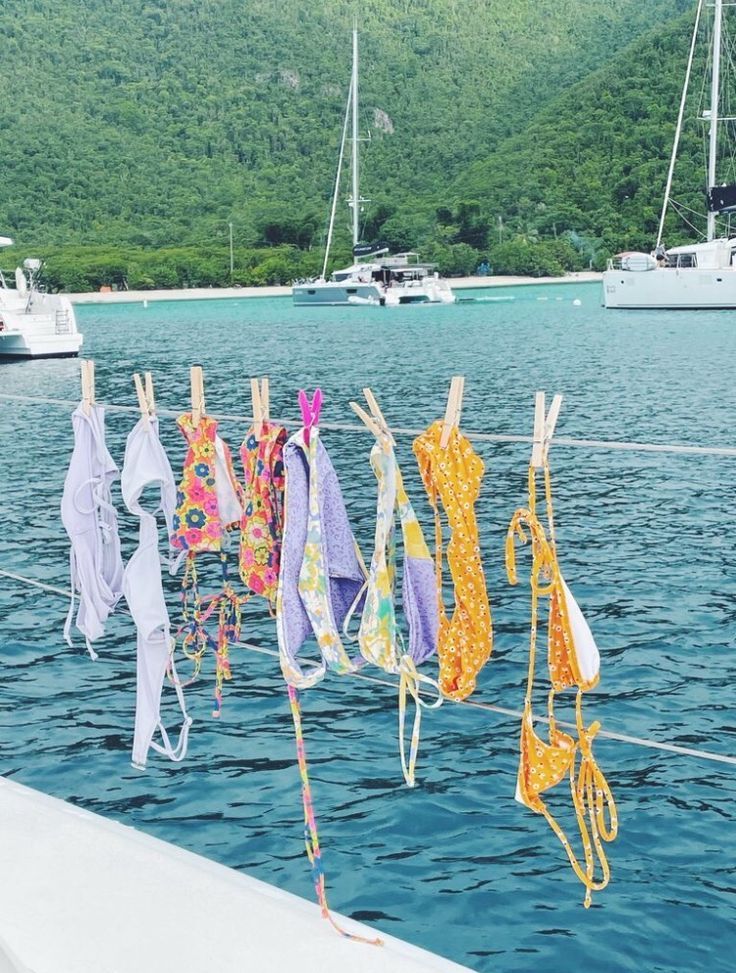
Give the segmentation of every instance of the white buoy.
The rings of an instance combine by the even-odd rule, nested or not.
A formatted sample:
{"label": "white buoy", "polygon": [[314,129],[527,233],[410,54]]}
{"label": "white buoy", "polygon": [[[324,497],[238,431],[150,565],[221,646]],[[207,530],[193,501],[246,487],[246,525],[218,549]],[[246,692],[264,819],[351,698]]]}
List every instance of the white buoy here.
{"label": "white buoy", "polygon": [[143,301],[143,307],[146,308],[148,307],[148,301],[149,300],[145,299]]}
{"label": "white buoy", "polygon": [[574,299],[572,303],[573,303],[573,306],[580,307],[582,303],[580,299]]}

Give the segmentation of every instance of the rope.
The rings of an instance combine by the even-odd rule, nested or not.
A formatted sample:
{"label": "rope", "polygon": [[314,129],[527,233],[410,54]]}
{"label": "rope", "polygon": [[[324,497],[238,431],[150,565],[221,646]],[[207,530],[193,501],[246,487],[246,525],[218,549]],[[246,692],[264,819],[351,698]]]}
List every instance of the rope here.
{"label": "rope", "polygon": [[[663,444],[554,437],[551,442],[557,447],[585,448],[607,450],[677,454],[710,455],[736,458],[736,447],[722,446],[708,446],[681,444]],[[463,434],[471,441],[516,444],[532,444],[534,439],[530,436],[471,432]],[[73,408],[77,407],[79,401],[4,393],[0,393],[0,400],[5,400]],[[327,422],[320,421],[320,429],[361,433],[369,433],[365,426],[351,423]],[[209,415],[217,421],[234,422],[251,424],[254,420],[252,416],[222,413]],[[109,412],[139,414],[139,407],[100,403]],[[425,432],[426,428],[392,427],[391,432],[396,435],[415,437]],[[157,416],[177,418],[182,412],[156,407]],[[272,419],[272,423],[279,423],[287,428],[295,428],[300,424],[288,419]]]}
{"label": "rope", "polygon": [[[736,765],[736,757],[682,746],[667,742],[638,737],[601,729],[596,736],[635,746],[732,765]],[[448,699],[447,702],[491,712],[515,720],[520,720],[523,716],[522,712],[473,699],[457,700]],[[71,591],[12,572],[0,568],[0,576],[67,598],[71,598]],[[395,694],[398,685],[396,681],[368,675],[359,671],[346,674],[351,678],[390,688]],[[244,641],[237,641],[237,645],[250,651],[279,659],[279,651]],[[575,729],[575,724],[557,720],[556,725],[571,729]],[[549,717],[535,714],[534,721],[548,723]],[[124,607],[121,611],[129,615]],[[316,664],[316,660],[306,660]]]}

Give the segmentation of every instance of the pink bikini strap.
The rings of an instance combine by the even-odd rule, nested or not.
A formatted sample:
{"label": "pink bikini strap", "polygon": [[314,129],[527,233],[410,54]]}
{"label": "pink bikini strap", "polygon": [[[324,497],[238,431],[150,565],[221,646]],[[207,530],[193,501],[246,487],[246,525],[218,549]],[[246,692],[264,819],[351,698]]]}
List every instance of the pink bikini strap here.
{"label": "pink bikini strap", "polygon": [[319,423],[322,401],[323,398],[321,388],[315,389],[311,403],[310,402],[305,391],[301,389],[298,394],[298,398],[305,434],[305,442],[309,444],[309,432],[312,427],[316,427]]}

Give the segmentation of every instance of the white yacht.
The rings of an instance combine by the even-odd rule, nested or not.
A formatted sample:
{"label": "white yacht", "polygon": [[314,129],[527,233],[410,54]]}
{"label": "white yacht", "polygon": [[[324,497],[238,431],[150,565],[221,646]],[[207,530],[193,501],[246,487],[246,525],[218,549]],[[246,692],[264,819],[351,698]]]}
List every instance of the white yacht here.
{"label": "white yacht", "polygon": [[[358,34],[353,29],[353,63],[332,202],[326,248],[321,277],[312,280],[295,282],[292,288],[294,305],[335,305],[339,306],[362,305],[390,306],[431,303],[453,303],[455,299],[449,283],[438,275],[435,265],[420,262],[417,254],[411,252],[389,255],[389,248],[381,243],[360,243],[360,217],[363,205],[370,201],[361,197],[359,189],[359,149],[358,94]],[[352,192],[348,202],[352,215],[353,264],[326,276],[332,241],[348,128],[352,120],[351,153]]]}
{"label": "white yacht", "polygon": [[[0,358],[25,358],[70,357],[78,355],[83,339],[77,328],[76,319],[71,302],[64,296],[45,293],[38,288],[38,278],[42,265],[40,260],[26,259],[23,266],[16,269],[14,277],[15,288],[10,286],[0,270]],[[9,238],[0,236],[0,247],[10,246],[13,241]]]}
{"label": "white yacht", "polygon": [[[736,184],[718,186],[719,160],[719,135],[726,124],[735,120],[721,114],[721,85],[722,53],[729,64],[734,37],[724,43],[724,6],[734,6],[721,0],[699,0],[668,173],[656,244],[653,253],[622,253],[611,261],[603,275],[603,300],[606,308],[696,309],[736,308],[736,236],[731,236],[728,218],[736,209]],[[712,7],[710,105],[700,116],[708,125],[708,144],[706,214],[706,233],[703,241],[670,248],[663,245],[664,222],[670,205],[679,212],[681,207],[671,198],[672,182],[678,151],[693,62],[697,46],[702,11],[705,6]],[[688,222],[694,216],[688,211]]]}
{"label": "white yacht", "polygon": [[409,252],[389,256],[387,248],[367,253],[348,267],[334,272],[328,281],[322,278],[293,285],[294,304],[309,305],[369,305],[390,306],[425,303],[453,303],[455,299],[448,282],[437,274],[435,265],[421,262],[417,253]]}

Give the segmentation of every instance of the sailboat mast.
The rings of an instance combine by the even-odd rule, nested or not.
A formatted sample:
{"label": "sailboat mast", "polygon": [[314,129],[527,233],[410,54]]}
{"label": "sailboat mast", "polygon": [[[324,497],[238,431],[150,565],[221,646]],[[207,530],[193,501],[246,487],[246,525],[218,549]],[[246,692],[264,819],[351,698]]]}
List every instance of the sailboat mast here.
{"label": "sailboat mast", "polygon": [[352,89],[352,226],[353,247],[358,244],[360,236],[360,205],[359,182],[359,156],[358,79],[358,33],[356,24],[353,29],[352,35],[353,47],[353,60],[351,85]]}
{"label": "sailboat mast", "polygon": [[[720,72],[722,23],[723,7],[722,0],[714,0],[714,15],[710,114],[708,172],[708,190],[716,185],[720,88]],[[716,216],[715,212],[709,212],[707,218],[707,238],[709,242],[715,239],[716,229]]]}
{"label": "sailboat mast", "polygon": [[704,0],[699,0],[691,42],[682,92],[675,133],[667,176],[664,196],[656,242],[656,249],[662,244],[665,221],[669,205],[675,166],[677,159],[693,63]]}

